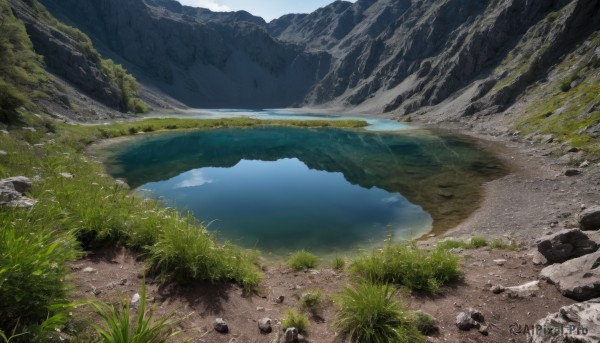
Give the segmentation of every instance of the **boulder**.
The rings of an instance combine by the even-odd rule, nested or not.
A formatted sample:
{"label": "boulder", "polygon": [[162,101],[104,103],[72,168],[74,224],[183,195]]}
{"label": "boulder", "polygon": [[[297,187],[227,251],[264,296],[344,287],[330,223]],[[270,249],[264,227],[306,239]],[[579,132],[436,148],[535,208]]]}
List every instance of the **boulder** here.
{"label": "boulder", "polygon": [[588,208],[581,212],[579,216],[579,223],[582,230],[600,230],[600,206],[595,206]]}
{"label": "boulder", "polygon": [[528,336],[528,343],[565,343],[569,342],[584,343],[591,343],[600,342],[600,297],[583,303],[578,303],[560,308],[558,312],[551,314],[537,322],[534,326],[549,329],[556,328],[560,330],[562,327],[562,334],[554,336],[552,335],[544,335],[543,331],[533,330],[531,335]]}
{"label": "boulder", "polygon": [[590,240],[588,236],[580,230],[575,228],[576,229],[566,229],[545,237],[538,241],[537,248],[538,252],[546,259],[548,264],[559,263],[566,261],[572,258],[579,257],[594,252],[598,250],[598,244],[591,240]]}
{"label": "boulder", "polygon": [[457,327],[461,330],[467,331],[473,328],[480,328],[481,324],[485,321],[483,314],[479,311],[473,309],[469,309],[466,311],[462,312],[457,315],[456,319],[456,323]]}
{"label": "boulder", "polygon": [[271,318],[263,318],[258,321],[258,326],[262,334],[263,333],[268,333],[272,332],[272,322]]}
{"label": "boulder", "polygon": [[229,329],[227,323],[221,318],[216,318],[213,324],[214,330],[220,333],[228,333],[229,331]]}
{"label": "boulder", "polygon": [[564,296],[580,301],[585,301],[594,298],[600,297],[600,260],[600,251],[570,260],[561,264],[554,264],[543,269],[540,274],[540,277],[557,286],[559,290]]}

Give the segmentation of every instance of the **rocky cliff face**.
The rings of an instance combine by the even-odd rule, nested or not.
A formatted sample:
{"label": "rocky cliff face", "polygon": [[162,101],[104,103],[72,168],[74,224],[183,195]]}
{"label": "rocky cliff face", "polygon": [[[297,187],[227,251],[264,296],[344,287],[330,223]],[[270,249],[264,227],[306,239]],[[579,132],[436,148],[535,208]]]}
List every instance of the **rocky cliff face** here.
{"label": "rocky cliff face", "polygon": [[[469,97],[452,109],[457,115],[472,114],[479,111],[498,112],[508,105],[527,87],[558,61],[563,54],[573,49],[573,44],[600,27],[598,20],[599,6],[596,0],[528,0],[496,0],[485,2],[458,0],[428,0],[422,1],[400,0],[360,0],[353,4],[338,2],[305,16],[299,15],[285,16],[267,25],[271,33],[280,40],[301,44],[310,50],[325,50],[336,58],[328,74],[314,88],[306,101],[311,104],[338,103],[389,112],[410,113],[429,108],[462,95],[468,86],[474,85]],[[522,57],[513,66],[505,62],[515,56]]]}
{"label": "rocky cliff face", "polygon": [[206,107],[274,107],[300,104],[310,89],[329,69],[330,55],[323,53],[306,52],[302,47],[281,42],[270,36],[266,30],[264,21],[245,12],[227,13],[213,13],[209,11],[182,6],[171,0],[109,0],[91,1],[69,0],[43,0],[44,4],[61,19],[74,24],[90,35],[98,47],[119,62],[123,63],[140,79],[154,84],[167,93],[191,106]]}
{"label": "rocky cliff face", "polygon": [[461,0],[359,0],[354,3],[337,1],[310,14],[287,15],[268,23],[245,12],[219,13],[183,6],[172,0],[41,0],[54,14],[88,33],[103,52],[123,63],[143,81],[154,85],[190,106],[207,107],[240,107],[327,106],[368,113],[392,112],[404,118],[425,114],[426,120],[438,120],[503,112],[520,98],[525,90],[545,78],[565,57],[600,28],[600,0],[491,0],[486,2]]}

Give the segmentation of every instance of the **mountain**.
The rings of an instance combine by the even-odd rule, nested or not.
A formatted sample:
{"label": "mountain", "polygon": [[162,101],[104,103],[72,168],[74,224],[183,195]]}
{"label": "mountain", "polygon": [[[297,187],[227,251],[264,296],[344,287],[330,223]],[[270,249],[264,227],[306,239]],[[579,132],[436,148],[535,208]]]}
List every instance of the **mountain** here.
{"label": "mountain", "polygon": [[202,107],[283,107],[301,103],[310,89],[329,69],[331,58],[327,53],[306,52],[301,46],[280,42],[267,33],[265,21],[246,12],[218,13],[182,6],[173,0],[109,0],[91,1],[69,0],[44,0],[43,4],[60,19],[81,29],[90,36],[99,50],[127,67],[141,80],[150,83],[189,106]]}
{"label": "mountain", "polygon": [[[552,134],[558,139],[584,145],[599,137],[600,105],[593,96],[599,87],[600,0],[493,0],[487,1],[449,0],[359,0],[355,2],[336,1],[309,14],[290,14],[269,22],[243,11],[220,13],[184,6],[173,0],[40,0],[57,19],[80,30],[91,39],[89,43],[102,55],[124,66],[142,85],[142,99],[149,89],[156,89],[190,107],[220,108],[319,107],[339,111],[376,114],[388,112],[400,120],[498,122],[498,126],[533,135]],[[31,1],[9,0],[17,16],[25,22],[37,52],[44,55],[49,70],[64,77],[97,99],[109,104],[114,90],[104,84],[92,68],[88,70],[97,77],[70,78],[65,75],[69,68],[64,66],[66,45],[52,46],[57,39],[38,38],[39,25],[22,14]],[[76,66],[93,64],[80,60]]]}

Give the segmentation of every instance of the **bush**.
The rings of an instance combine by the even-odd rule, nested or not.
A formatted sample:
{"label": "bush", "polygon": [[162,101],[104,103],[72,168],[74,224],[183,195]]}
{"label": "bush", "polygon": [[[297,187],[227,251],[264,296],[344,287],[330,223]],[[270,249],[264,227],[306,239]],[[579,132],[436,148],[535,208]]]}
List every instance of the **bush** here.
{"label": "bush", "polygon": [[284,331],[285,329],[292,327],[296,328],[300,333],[307,333],[309,326],[309,320],[305,315],[300,313],[293,309],[289,309],[285,311],[281,324]]}
{"label": "bush", "polygon": [[94,307],[102,319],[104,325],[101,327],[94,325],[92,326],[100,337],[100,341],[104,343],[164,343],[169,339],[181,333],[181,331],[175,331],[175,326],[183,319],[174,319],[174,311],[164,317],[154,318],[154,308],[146,309],[146,294],[145,283],[142,283],[142,288],[140,296],[139,308],[135,314],[131,315],[131,303],[128,301],[122,301],[119,307],[100,303],[93,303]]}
{"label": "bush", "polygon": [[309,269],[314,268],[318,265],[319,261],[318,257],[304,250],[302,250],[292,254],[288,260],[288,265],[295,271],[300,271],[304,269]]}
{"label": "bush", "polygon": [[488,246],[488,242],[485,238],[477,236],[471,238],[469,245],[474,248],[479,248],[483,247]]}
{"label": "bush", "polygon": [[332,267],[334,270],[341,271],[344,269],[345,265],[345,259],[342,257],[335,257],[332,263]]}
{"label": "bush", "polygon": [[461,274],[459,258],[443,249],[434,249],[431,253],[411,245],[397,244],[388,244],[382,249],[373,251],[371,255],[355,259],[350,266],[351,273],[367,281],[375,283],[389,283],[401,285],[415,291],[437,292],[444,284],[457,279]]}
{"label": "bush", "polygon": [[368,283],[362,283],[356,286],[346,286],[334,299],[338,309],[333,325],[347,335],[349,342],[389,342],[405,343],[425,342],[402,304],[397,298],[395,289],[389,285],[379,285]]}

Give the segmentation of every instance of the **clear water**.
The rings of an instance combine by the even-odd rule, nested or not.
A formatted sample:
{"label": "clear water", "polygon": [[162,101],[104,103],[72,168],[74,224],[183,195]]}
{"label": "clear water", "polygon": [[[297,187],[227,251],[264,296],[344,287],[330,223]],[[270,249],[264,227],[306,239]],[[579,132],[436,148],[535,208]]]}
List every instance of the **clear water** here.
{"label": "clear water", "polygon": [[339,253],[380,243],[390,232],[397,239],[416,237],[437,228],[442,228],[464,218],[477,206],[482,183],[503,174],[504,169],[497,161],[468,141],[458,137],[438,137],[421,131],[407,130],[397,133],[368,132],[356,130],[266,127],[247,129],[225,129],[149,135],[110,146],[105,164],[113,176],[126,179],[130,185],[147,196],[159,198],[183,211],[189,210],[223,238],[244,246],[280,254],[304,248],[322,254]]}

